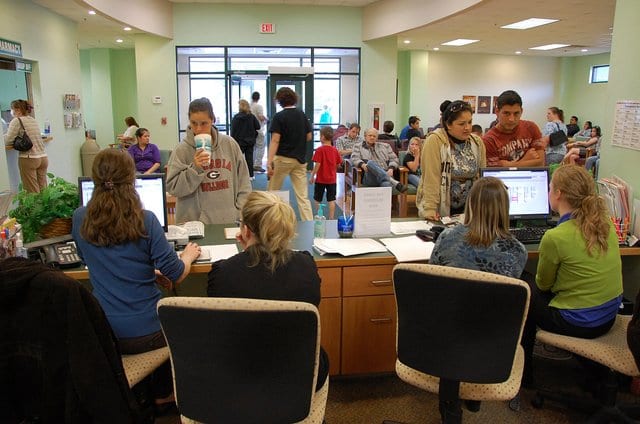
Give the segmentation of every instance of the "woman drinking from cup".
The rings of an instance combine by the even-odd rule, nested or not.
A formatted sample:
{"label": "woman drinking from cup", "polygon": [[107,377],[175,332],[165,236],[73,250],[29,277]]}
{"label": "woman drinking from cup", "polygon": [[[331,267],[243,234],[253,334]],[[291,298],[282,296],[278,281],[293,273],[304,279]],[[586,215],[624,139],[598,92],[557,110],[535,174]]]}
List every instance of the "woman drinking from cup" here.
{"label": "woman drinking from cup", "polygon": [[167,191],[176,197],[176,222],[183,222],[197,220],[206,224],[233,223],[239,218],[241,209],[251,189],[248,169],[243,155],[238,145],[231,137],[219,133],[214,124],[215,118],[210,101],[206,98],[192,100],[189,106],[189,123],[184,140],[174,149],[168,163],[167,178]]}

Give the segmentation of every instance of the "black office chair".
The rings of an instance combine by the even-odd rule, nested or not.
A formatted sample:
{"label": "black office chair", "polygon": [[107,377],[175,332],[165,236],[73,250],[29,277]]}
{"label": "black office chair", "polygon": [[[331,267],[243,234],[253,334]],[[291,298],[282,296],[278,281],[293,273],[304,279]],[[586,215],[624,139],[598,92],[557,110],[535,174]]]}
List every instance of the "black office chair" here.
{"label": "black office chair", "polygon": [[315,392],[320,346],[320,325],[318,310],[313,304],[298,302],[228,298],[173,297],[162,299],[158,305],[158,312],[169,347],[173,369],[176,400],[184,423],[245,423],[276,424],[300,422],[322,424],[328,393],[328,379],[319,391]]}
{"label": "black office chair", "polygon": [[396,373],[404,382],[434,393],[439,393],[441,417],[444,423],[460,423],[462,419],[461,399],[478,401],[487,400],[508,400],[516,396],[519,391],[524,361],[524,352],[519,342],[527,313],[530,294],[528,284],[520,280],[485,272],[441,266],[417,264],[399,264],[394,268],[393,279],[397,305],[397,352]]}

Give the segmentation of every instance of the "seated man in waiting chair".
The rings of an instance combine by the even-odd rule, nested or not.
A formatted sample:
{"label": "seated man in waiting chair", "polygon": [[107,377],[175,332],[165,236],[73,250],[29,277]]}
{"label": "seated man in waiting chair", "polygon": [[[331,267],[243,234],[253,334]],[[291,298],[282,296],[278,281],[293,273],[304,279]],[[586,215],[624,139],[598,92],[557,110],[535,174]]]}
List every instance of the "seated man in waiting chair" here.
{"label": "seated man in waiting chair", "polygon": [[354,145],[351,160],[354,166],[360,169],[364,172],[363,179],[363,185],[369,187],[393,187],[400,192],[406,192],[407,186],[402,184],[393,178],[394,171],[399,168],[399,161],[397,156],[393,151],[390,145],[381,142],[377,142],[378,136],[378,130],[373,127],[365,131],[365,141]]}

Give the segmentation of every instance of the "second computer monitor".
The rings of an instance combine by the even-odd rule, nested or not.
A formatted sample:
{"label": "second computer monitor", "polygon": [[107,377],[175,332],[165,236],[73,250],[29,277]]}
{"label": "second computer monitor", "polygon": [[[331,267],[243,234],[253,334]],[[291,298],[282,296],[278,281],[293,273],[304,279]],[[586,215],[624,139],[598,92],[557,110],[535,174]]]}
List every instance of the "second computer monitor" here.
{"label": "second computer monitor", "polygon": [[548,199],[549,169],[545,167],[537,168],[524,168],[485,168],[481,169],[481,176],[485,177],[489,176],[498,178],[505,184],[509,192],[509,214],[510,220],[523,220],[549,218],[550,210]]}
{"label": "second computer monitor", "polygon": [[[166,232],[167,228],[166,194],[164,174],[137,174],[135,181],[135,188],[140,198],[143,209],[153,212]],[[88,177],[79,177],[78,183],[81,206],[86,206],[92,196],[94,187],[93,180]]]}

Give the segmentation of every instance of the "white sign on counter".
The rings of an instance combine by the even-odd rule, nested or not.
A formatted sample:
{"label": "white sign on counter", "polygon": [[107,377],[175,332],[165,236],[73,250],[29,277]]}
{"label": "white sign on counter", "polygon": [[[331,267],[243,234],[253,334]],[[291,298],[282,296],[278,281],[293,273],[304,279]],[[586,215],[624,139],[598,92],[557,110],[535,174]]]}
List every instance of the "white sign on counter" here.
{"label": "white sign on counter", "polygon": [[391,205],[392,187],[357,187],[356,190],[354,237],[366,237],[386,235],[390,235],[391,215]]}

